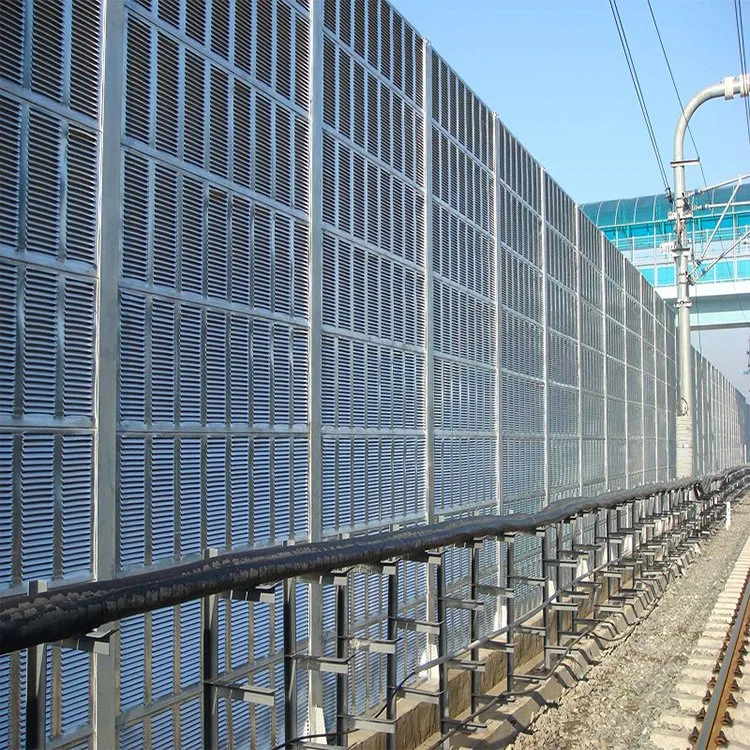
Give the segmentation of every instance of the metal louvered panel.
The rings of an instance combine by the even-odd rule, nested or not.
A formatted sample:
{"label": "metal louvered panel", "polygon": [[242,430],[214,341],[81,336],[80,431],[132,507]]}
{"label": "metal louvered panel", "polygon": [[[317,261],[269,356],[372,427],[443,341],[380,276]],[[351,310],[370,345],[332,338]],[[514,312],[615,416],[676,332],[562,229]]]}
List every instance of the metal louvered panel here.
{"label": "metal louvered panel", "polygon": [[64,435],[59,438],[62,444],[60,453],[61,463],[61,481],[60,492],[62,499],[61,515],[62,539],[60,543],[61,561],[61,572],[63,576],[90,574],[92,570],[94,509],[93,494],[93,461],[94,443],[92,435]]}
{"label": "metal louvered panel", "polygon": [[61,687],[60,704],[60,736],[70,733],[90,722],[91,701],[90,694],[90,670],[91,656],[86,653],[60,649],[60,683]]}
{"label": "metal louvered panel", "polygon": [[[118,569],[199,558],[205,547],[242,548],[306,539],[320,534],[336,536],[494,510],[527,511],[564,498],[674,474],[675,334],[670,311],[470,89],[385,0],[324,0],[321,50],[311,48],[310,3],[291,0],[125,0],[122,92],[102,89],[124,109],[105,154],[99,129],[103,5],[92,0],[49,3],[9,4],[0,43],[0,290],[6,299],[0,319],[0,586],[19,586],[25,579],[91,575],[94,504],[117,515],[116,550]],[[199,605],[193,604],[124,622],[117,659],[120,746],[200,745]],[[219,706],[219,735],[226,746],[277,744],[282,739],[281,603],[221,603],[221,670],[240,670],[278,695],[277,709]],[[729,385],[696,357],[699,459],[706,470],[733,462],[741,441]],[[88,723],[89,658],[50,652],[50,730],[57,737]],[[360,638],[383,638],[383,580],[358,574],[351,588],[352,625]],[[362,654],[352,661],[350,707],[365,711],[383,698],[384,659]],[[426,579],[419,564],[401,563],[404,615],[429,619]],[[425,637],[410,633],[399,645],[400,679],[427,656]],[[0,673],[12,686],[7,715],[20,728],[22,658]],[[299,583],[295,616],[299,640],[308,638],[315,593]],[[464,597],[468,557],[460,551],[447,559],[448,587]],[[517,545],[517,570],[540,575],[538,541]],[[98,362],[111,377],[97,389],[95,351],[118,350],[118,362]],[[116,407],[118,424],[98,420],[96,393]],[[497,580],[499,547],[481,559],[481,575]],[[323,679],[324,714],[334,720],[334,680]],[[451,613],[452,642],[463,640],[469,619]],[[122,264],[112,274],[110,250],[122,228]],[[117,468],[95,488],[93,458],[105,446],[98,469]],[[102,290],[98,288],[99,226],[106,241]],[[323,629],[333,627],[333,596],[323,596]],[[298,681],[300,724],[306,719],[308,692]],[[311,77],[311,59],[321,60],[321,91]],[[313,497],[310,479],[321,474],[322,498]],[[521,589],[518,603],[527,607],[536,594]],[[171,709],[152,702],[176,693]],[[321,401],[322,423],[308,424]],[[307,436],[321,437],[322,459]]]}
{"label": "metal louvered panel", "polygon": [[[12,556],[7,560],[0,552],[0,586],[17,586],[28,580],[91,576],[94,507],[96,299],[99,216],[99,132],[102,41],[102,5],[92,0],[73,0],[51,4],[39,1],[4,5],[0,50],[0,165],[3,175],[0,197],[0,290],[3,303],[0,318],[0,451],[4,454],[2,486],[14,494],[0,493],[0,546]],[[50,651],[48,733],[56,738],[89,724],[89,656]],[[18,696],[24,669],[13,670],[0,678],[0,693]],[[13,699],[6,714],[11,725],[23,726],[19,703]],[[9,746],[24,744],[22,729],[10,736]]]}

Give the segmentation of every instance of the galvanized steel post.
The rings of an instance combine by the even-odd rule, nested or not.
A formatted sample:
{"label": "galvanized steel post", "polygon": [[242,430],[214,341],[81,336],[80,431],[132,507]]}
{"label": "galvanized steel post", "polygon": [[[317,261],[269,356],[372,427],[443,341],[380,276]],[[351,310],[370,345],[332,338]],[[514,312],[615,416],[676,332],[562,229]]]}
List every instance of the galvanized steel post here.
{"label": "galvanized steel post", "polygon": [[[319,541],[322,535],[322,323],[323,316],[322,279],[323,230],[322,223],[323,127],[324,13],[323,0],[313,0],[310,9],[311,24],[310,77],[310,216],[309,243],[310,273],[309,290],[310,294],[309,397],[309,470],[308,507],[309,541]],[[323,621],[322,584],[309,583],[309,626],[308,647],[310,656],[322,655],[323,650]],[[308,722],[311,735],[325,732],[324,722],[322,673],[317,670],[308,670],[309,689],[308,702]]]}
{"label": "galvanized steel post", "polygon": [[726,99],[733,99],[736,95],[747,96],[750,91],[750,76],[726,77],[722,82],[708,86],[698,92],[686,105],[678,121],[674,138],[674,152],[672,166],[674,171],[675,231],[676,238],[675,257],[677,276],[678,346],[679,396],[677,424],[677,472],[678,476],[693,475],[695,467],[694,444],[695,410],[693,386],[692,349],[690,337],[690,302],[689,250],[686,233],[686,221],[692,214],[685,188],[685,178],[684,139],[690,118],[702,103],[722,96]]}
{"label": "galvanized steel post", "polygon": [[[97,580],[112,579],[116,572],[117,413],[118,404],[119,346],[120,317],[118,289],[122,254],[122,197],[121,192],[124,70],[125,46],[125,13],[123,0],[108,0],[104,7],[103,62],[100,125],[100,221],[98,243],[98,263],[99,271],[97,307],[98,319],[96,367],[96,397],[95,408],[97,431],[94,499],[95,509],[93,544],[93,573]],[[116,685],[115,653],[119,648],[119,639],[116,634],[108,653],[95,653],[93,657],[92,705],[93,749],[116,747],[116,715],[118,711]]]}

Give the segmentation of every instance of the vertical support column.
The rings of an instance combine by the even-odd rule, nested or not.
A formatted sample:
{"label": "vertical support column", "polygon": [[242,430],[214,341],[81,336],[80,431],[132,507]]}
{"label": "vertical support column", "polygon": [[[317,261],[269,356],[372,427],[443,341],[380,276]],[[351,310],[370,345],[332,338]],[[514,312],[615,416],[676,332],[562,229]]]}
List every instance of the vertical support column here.
{"label": "vertical support column", "polygon": [[[514,652],[515,646],[515,629],[513,626],[515,615],[515,596],[509,596],[506,601],[508,626],[507,635],[507,643],[508,647],[506,655],[506,692],[511,693],[514,689],[514,682],[515,660]],[[514,588],[515,584],[515,562],[514,549],[515,535],[509,535],[505,537],[506,549],[506,558],[505,562],[506,574],[506,589],[515,594]]]}
{"label": "vertical support column", "polygon": [[652,293],[652,303],[650,312],[652,321],[652,352],[653,360],[652,364],[653,374],[653,408],[654,446],[655,454],[654,458],[655,472],[653,481],[664,481],[667,477],[662,477],[660,469],[659,452],[660,437],[659,422],[658,399],[657,393],[658,385],[658,360],[657,335],[659,328],[656,313],[657,293]]}
{"label": "vertical support column", "polygon": [[[471,547],[471,575],[470,596],[473,601],[479,601],[479,570],[481,542],[474,540]],[[477,697],[481,692],[481,673],[475,669],[471,671],[471,712],[474,713],[478,707],[478,701]],[[473,644],[479,637],[479,612],[476,608],[470,611],[470,639]],[[480,652],[478,646],[471,649],[470,657],[473,662],[479,662]]]}
{"label": "vertical support column", "polygon": [[[425,40],[423,44],[423,118],[425,213],[425,316],[425,419],[426,423],[425,444],[426,465],[425,470],[425,521],[428,525],[435,522],[435,488],[434,465],[435,440],[434,429],[434,321],[433,236],[432,151],[432,46]],[[425,569],[426,581],[426,603],[427,619],[431,618],[436,606],[436,594],[434,581],[428,565]],[[427,652],[424,656],[426,661],[433,660],[438,645],[434,641],[434,636],[428,636]]]}
{"label": "vertical support column", "polygon": [[[95,406],[97,430],[95,454],[95,510],[93,552],[94,577],[98,580],[113,578],[116,572],[117,403],[119,320],[118,290],[121,259],[121,136],[123,117],[125,0],[108,0],[104,8],[103,56],[100,157],[100,227],[98,247],[98,316],[96,374],[97,393]],[[114,635],[108,653],[93,653],[92,708],[93,750],[105,750],[116,746],[116,714],[119,701],[115,676],[115,656],[119,649],[119,637]]]}
{"label": "vertical support column", "polygon": [[[322,535],[322,311],[322,247],[323,241],[322,218],[323,82],[324,0],[312,0],[310,7],[311,20],[310,77],[310,232],[309,241],[310,273],[310,322],[309,379],[310,387],[309,410],[309,491],[308,504],[309,538],[312,542],[320,540]],[[321,656],[323,651],[323,623],[322,584],[309,583],[309,624],[308,648],[310,656]],[[321,734],[325,732],[322,673],[317,670],[308,670],[308,721],[310,734]]]}
{"label": "vertical support column", "polygon": [[[338,659],[347,659],[349,655],[349,641],[348,624],[349,620],[348,605],[348,584],[336,585],[336,630],[337,634],[336,647],[336,654]],[[347,704],[348,674],[336,673],[336,698],[337,708],[336,731],[336,745],[343,747],[348,747],[347,718]]]}
{"label": "vertical support column", "polygon": [[[617,551],[614,559],[619,567],[622,558],[625,552],[625,541],[620,532],[621,526],[620,517],[621,519],[621,505],[616,505],[613,513],[614,523],[614,529],[611,530],[617,542],[615,545]],[[610,591],[610,595],[613,596],[619,593],[621,586],[621,578],[617,577],[614,591]]]}
{"label": "vertical support column", "polygon": [[625,435],[626,436],[625,447],[625,486],[630,488],[630,465],[629,460],[631,448],[629,437],[629,411],[628,407],[630,395],[628,388],[628,337],[627,314],[627,298],[625,286],[625,259],[623,255],[618,261],[622,267],[623,271],[623,286],[620,292],[623,302],[624,338],[625,336],[624,349],[625,394],[624,411]]}
{"label": "vertical support column", "polygon": [[[500,181],[502,151],[501,146],[502,128],[499,118],[493,112],[493,164],[494,192],[493,197],[495,272],[496,332],[496,386],[495,391],[496,429],[496,474],[495,478],[496,510],[499,516],[504,513],[503,494],[503,437],[502,414],[502,321],[502,293],[499,230],[502,201]],[[502,543],[499,539],[495,542],[498,563],[497,580],[498,588],[503,586],[501,558]],[[502,627],[506,605],[501,604],[499,599],[495,622],[495,628]]]}
{"label": "vertical support column", "polygon": [[[47,675],[46,662],[46,643],[27,649],[26,680],[25,731],[26,731],[25,746],[28,750],[35,750],[46,747],[46,679]],[[34,596],[47,590],[47,582],[43,580],[28,581],[27,588],[29,596]]]}
{"label": "vertical support column", "polygon": [[284,695],[285,699],[284,714],[284,739],[288,741],[298,736],[297,717],[297,686],[296,645],[295,580],[287,578],[283,582],[283,624],[284,658]]}
{"label": "vertical support column", "polygon": [[[394,722],[394,732],[386,735],[386,744],[387,750],[398,750],[397,740],[398,736],[396,697],[397,687],[397,652],[395,648],[386,654],[386,719]],[[394,563],[394,571],[388,576],[387,589],[387,638],[389,642],[395,644],[397,633],[398,601],[398,563]]]}
{"label": "vertical support column", "polygon": [[540,197],[541,231],[540,244],[541,256],[542,298],[542,320],[543,336],[542,343],[544,394],[544,417],[543,421],[544,437],[544,507],[550,503],[550,447],[549,424],[549,372],[548,357],[549,341],[547,285],[546,230],[546,170],[540,166]]}
{"label": "vertical support column", "polygon": [[646,436],[645,413],[645,380],[646,376],[645,367],[645,355],[646,344],[643,325],[643,283],[641,282],[639,289],[639,316],[641,323],[640,330],[641,370],[640,403],[641,425],[641,478],[639,484],[644,484],[646,481],[645,477],[646,471]]}
{"label": "vertical support column", "polygon": [[[201,600],[201,670],[202,692],[203,743],[205,748],[215,748],[219,747],[218,738],[218,693],[213,684],[218,674],[218,611],[216,595],[208,595]],[[204,559],[215,558],[218,554],[217,548],[207,548],[204,553]]]}
{"label": "vertical support column", "polygon": [[[550,570],[552,567],[549,540],[549,530],[544,528],[541,538],[542,570],[542,576],[545,581],[541,599],[545,600],[552,595],[551,586]],[[543,606],[544,650],[544,669],[547,673],[551,668],[551,657],[550,646],[552,645],[551,638],[551,613],[549,603]],[[558,645],[559,643],[559,633],[558,635]]]}
{"label": "vertical support column", "polygon": [[[600,258],[602,313],[603,336],[602,340],[604,357],[603,358],[603,382],[604,404],[604,464],[606,488],[610,490],[609,463],[609,437],[608,414],[608,401],[609,397],[608,386],[608,342],[607,319],[607,284],[605,255],[606,239],[604,235],[600,233]],[[607,546],[607,554],[609,557],[609,551]]]}
{"label": "vertical support column", "polygon": [[435,522],[434,439],[434,304],[433,273],[433,234],[432,153],[432,47],[425,39],[423,50],[423,116],[425,215],[425,344],[426,351],[425,372],[425,391],[426,443],[425,447],[426,459],[426,475],[425,479],[426,493],[425,519],[428,524]]}
{"label": "vertical support column", "polygon": [[576,275],[576,305],[577,359],[578,395],[578,458],[579,494],[583,494],[583,427],[582,350],[581,311],[581,276],[580,223],[580,208],[576,204],[574,213],[575,217]]}
{"label": "vertical support column", "polygon": [[[607,568],[605,568],[605,573],[608,572],[612,558],[612,545],[610,537],[611,521],[612,511],[608,508],[605,512],[605,538],[604,545],[606,552],[606,556]],[[610,580],[611,580],[610,576],[604,575],[604,580],[606,584],[605,589],[606,596],[605,601],[609,601],[612,594]]]}
{"label": "vertical support column", "polygon": [[[435,567],[435,585],[437,604],[437,618],[439,629],[437,648],[437,655],[439,659],[443,659],[438,668],[439,696],[439,718],[441,735],[445,735],[448,730],[448,720],[450,716],[448,684],[448,663],[444,659],[448,656],[446,607],[445,598],[446,594],[445,573],[445,551],[440,553],[440,561]],[[428,565],[428,570],[432,567]]]}
{"label": "vertical support column", "polygon": [[[565,522],[559,522],[555,524],[556,539],[555,544],[555,560],[562,560],[563,546],[563,538],[565,526]],[[555,625],[557,636],[557,645],[560,645],[560,634],[563,630],[562,611],[559,609],[555,609]],[[561,565],[557,564],[555,567],[555,590],[560,593],[562,586],[562,579],[563,575]],[[560,600],[558,595],[558,601]]]}
{"label": "vertical support column", "polygon": [[[604,480],[606,489],[610,490],[609,453],[609,429],[608,420],[609,406],[608,373],[607,287],[607,283],[605,255],[606,239],[604,235],[600,233],[599,240],[599,259],[601,283],[602,343],[603,358],[602,379],[602,391],[604,395],[604,417],[603,421],[604,451]],[[602,548],[602,563],[609,563],[611,556],[610,545],[608,540],[609,534],[609,509],[604,514],[605,537],[607,540]],[[609,598],[609,578],[605,576],[606,584],[606,597]]]}

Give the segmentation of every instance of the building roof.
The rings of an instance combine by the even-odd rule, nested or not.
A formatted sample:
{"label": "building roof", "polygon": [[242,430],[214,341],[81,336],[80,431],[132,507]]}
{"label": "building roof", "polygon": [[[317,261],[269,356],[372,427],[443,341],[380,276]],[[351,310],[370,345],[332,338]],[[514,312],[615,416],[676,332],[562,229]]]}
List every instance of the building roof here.
{"label": "building roof", "polygon": [[[581,207],[584,213],[600,228],[650,222],[667,221],[671,207],[664,194],[659,194],[632,198],[607,200],[584,204]],[[713,213],[720,213],[731,196],[735,185],[732,184],[697,194],[693,198],[694,209],[704,208]],[[727,213],[750,213],[750,183],[742,183]]]}

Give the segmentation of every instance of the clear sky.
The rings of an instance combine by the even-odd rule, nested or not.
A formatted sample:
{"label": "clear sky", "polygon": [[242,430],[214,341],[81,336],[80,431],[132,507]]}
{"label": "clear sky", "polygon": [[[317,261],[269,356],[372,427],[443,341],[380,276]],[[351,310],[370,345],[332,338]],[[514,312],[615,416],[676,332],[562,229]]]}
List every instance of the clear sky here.
{"label": "clear sky", "polygon": [[[652,194],[664,189],[620,45],[608,0],[393,0],[400,11],[502,120],[577,202]],[[733,0],[651,0],[683,102],[705,86],[740,72]],[[669,180],[674,131],[680,111],[645,0],[617,0]],[[709,184],[750,171],[750,144],[742,100],[719,100],[704,104],[690,122]],[[747,330],[701,333],[703,352],[747,394],[750,381],[745,375]],[[746,43],[750,55],[750,1],[743,0]],[[688,167],[687,187],[697,187],[702,183],[698,167]],[[688,141],[686,155],[694,156]]]}

